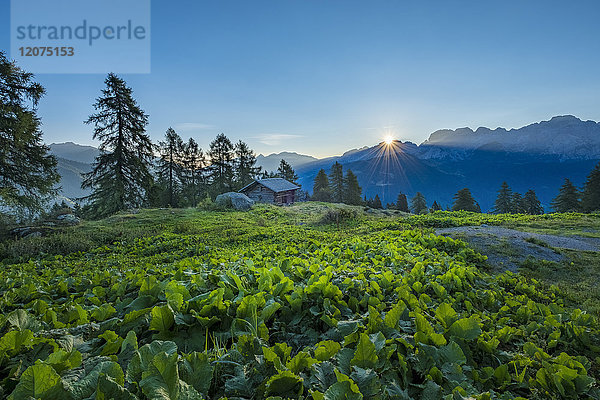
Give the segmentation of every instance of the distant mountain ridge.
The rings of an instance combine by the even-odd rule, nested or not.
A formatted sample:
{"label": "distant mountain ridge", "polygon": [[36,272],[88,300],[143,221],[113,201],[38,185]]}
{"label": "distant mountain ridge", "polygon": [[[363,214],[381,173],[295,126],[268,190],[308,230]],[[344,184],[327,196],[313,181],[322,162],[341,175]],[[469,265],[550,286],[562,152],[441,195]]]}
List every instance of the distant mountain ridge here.
{"label": "distant mountain ridge", "polygon": [[[371,197],[378,193],[384,203],[394,202],[399,191],[411,197],[418,191],[422,192],[430,203],[436,200],[445,207],[452,205],[452,197],[460,188],[469,187],[484,211],[491,209],[501,182],[506,180],[513,189],[522,193],[531,188],[535,190],[548,212],[550,203],[565,178],[569,178],[577,185],[582,185],[586,177],[600,158],[600,124],[593,121],[583,121],[571,115],[553,117],[553,118],[516,129],[464,128],[439,130],[432,133],[427,140],[419,145],[409,142],[394,141],[391,146],[383,143],[374,146],[348,150],[340,156],[321,159],[292,152],[283,152],[257,156],[257,165],[268,171],[276,171],[281,159],[285,160],[295,168],[300,178],[299,182],[305,190],[311,192],[314,179],[319,169],[323,168],[328,172],[336,161],[356,174],[366,196]],[[62,176],[63,195],[67,197],[80,197],[87,193],[80,189],[81,173],[89,171],[99,149],[69,142],[50,144],[52,153],[58,157],[59,171]]]}

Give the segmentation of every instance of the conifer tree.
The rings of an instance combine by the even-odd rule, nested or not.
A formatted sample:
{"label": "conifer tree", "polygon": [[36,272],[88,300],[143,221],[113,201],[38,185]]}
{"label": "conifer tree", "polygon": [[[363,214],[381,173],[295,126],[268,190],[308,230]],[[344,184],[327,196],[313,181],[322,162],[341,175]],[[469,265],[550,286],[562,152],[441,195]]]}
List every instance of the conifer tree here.
{"label": "conifer tree", "polygon": [[406,195],[402,193],[400,193],[397,198],[396,205],[396,209],[406,213],[410,212]]}
{"label": "conifer tree", "polygon": [[329,184],[329,180],[327,175],[324,169],[320,169],[315,178],[313,186],[313,191],[312,200],[317,201],[322,201],[326,202],[331,201],[331,190]]}
{"label": "conifer tree", "polygon": [[342,203],[344,199],[344,181],[343,166],[337,162],[331,167],[329,179],[332,195],[332,202],[338,203]]}
{"label": "conifer tree", "polygon": [[372,201],[372,208],[379,209],[383,209],[383,206],[379,196],[377,193]]}
{"label": "conifer tree", "polygon": [[423,194],[419,192],[417,192],[415,196],[412,198],[411,202],[411,206],[410,208],[412,213],[417,214],[419,214],[426,213],[428,209],[427,207],[426,200]]}
{"label": "conifer tree", "polygon": [[93,138],[101,141],[99,148],[100,154],[96,159],[91,172],[85,174],[81,188],[92,188],[92,193],[84,199],[90,202],[84,209],[93,217],[103,217],[131,207],[140,207],[146,202],[149,189],[154,181],[149,171],[154,156],[152,143],[145,131],[148,117],[137,104],[132,95],[132,89],[127,86],[124,80],[111,73],[105,80],[106,87],[94,105],[97,113],[91,115],[84,123],[95,125]]}
{"label": "conifer tree", "polygon": [[165,141],[159,143],[160,158],[158,162],[158,167],[157,172],[159,182],[166,187],[165,194],[166,194],[165,205],[172,207],[177,207],[179,203],[178,197],[181,190],[181,183],[180,179],[182,172],[183,140],[172,128],[168,128],[165,134]]}
{"label": "conifer tree", "polygon": [[344,203],[351,205],[360,205],[362,202],[361,196],[362,192],[362,189],[359,185],[358,179],[354,173],[349,169],[346,174],[345,180],[344,191]]}
{"label": "conifer tree", "polygon": [[438,201],[434,201],[432,205],[431,210],[433,212],[442,210],[442,207],[436,202]]}
{"label": "conifer tree", "polygon": [[534,190],[530,189],[525,194],[523,198],[523,202],[524,212],[528,214],[535,215],[539,215],[544,213],[544,211],[540,201],[537,196]]}
{"label": "conifer tree", "polygon": [[498,194],[493,210],[494,213],[508,213],[512,212],[513,208],[513,195],[512,191],[506,181],[504,181],[501,186],[500,191],[499,189]]}
{"label": "conifer tree", "polygon": [[240,140],[235,146],[236,164],[236,177],[239,189],[240,188],[244,187],[252,182],[260,173],[261,167],[256,167],[256,157],[254,153],[244,141]]}
{"label": "conifer tree", "polygon": [[565,181],[561,188],[560,187],[559,193],[556,198],[552,201],[551,205],[552,209],[556,212],[562,213],[567,212],[579,212],[581,209],[580,198],[580,194],[576,187],[572,183],[569,179],[565,179]]}
{"label": "conifer tree", "polygon": [[452,211],[461,211],[482,212],[478,204],[474,199],[469,189],[467,188],[463,188],[456,193],[454,197],[454,203],[452,207]]}
{"label": "conifer tree", "polygon": [[520,193],[516,192],[513,192],[512,196],[512,200],[511,213],[522,214],[520,213],[525,213],[525,205],[522,197]]}
{"label": "conifer tree", "polygon": [[202,150],[194,139],[190,138],[187,143],[184,143],[181,162],[182,167],[181,170],[182,193],[184,200],[184,205],[189,206],[196,206],[199,200],[204,197],[204,183],[203,168],[205,164],[205,158]]}
{"label": "conifer tree", "polygon": [[4,53],[0,51],[0,205],[11,206],[21,210],[35,211],[40,209],[46,199],[58,192],[54,187],[60,178],[56,169],[57,162],[54,156],[48,154],[49,148],[42,143],[41,122],[37,115],[37,104],[46,91],[41,85],[33,80],[33,74],[25,72],[14,63],[7,60]]}
{"label": "conifer tree", "polygon": [[230,140],[221,132],[211,143],[208,154],[210,161],[209,171],[210,187],[213,198],[217,195],[234,189],[234,147]]}
{"label": "conifer tree", "polygon": [[282,159],[278,168],[277,175],[279,177],[287,180],[295,184],[297,184],[297,182],[299,178],[297,174],[295,172],[292,166],[283,159]]}
{"label": "conifer tree", "polygon": [[600,210],[600,163],[598,163],[588,176],[583,190],[581,203],[581,207],[584,212],[591,212]]}

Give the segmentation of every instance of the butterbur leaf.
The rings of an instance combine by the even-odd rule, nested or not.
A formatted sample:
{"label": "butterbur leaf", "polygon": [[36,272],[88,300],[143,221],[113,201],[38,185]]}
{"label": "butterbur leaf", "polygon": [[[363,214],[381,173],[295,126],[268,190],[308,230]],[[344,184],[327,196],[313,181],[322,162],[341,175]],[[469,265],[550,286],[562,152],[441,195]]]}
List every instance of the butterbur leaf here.
{"label": "butterbur leaf", "polygon": [[314,352],[315,358],[319,361],[326,361],[337,354],[337,353],[341,348],[340,344],[331,340],[328,340],[317,343]]}
{"label": "butterbur leaf", "polygon": [[269,379],[266,385],[266,395],[275,395],[292,397],[296,397],[303,393],[303,379],[290,371],[282,371]]}
{"label": "butterbur leaf", "polygon": [[447,329],[455,322],[457,318],[457,314],[455,310],[447,303],[443,303],[436,309],[435,314],[436,318],[439,320],[443,327]]}
{"label": "butterbur leaf", "polygon": [[301,351],[288,362],[286,366],[294,373],[298,373],[309,368],[318,361],[313,358],[305,351]]}
{"label": "butterbur leaf", "polygon": [[105,304],[93,310],[91,314],[92,318],[97,321],[104,321],[116,313],[116,309],[113,306],[109,304]]}
{"label": "butterbur leaf", "polygon": [[53,400],[59,398],[62,389],[60,376],[56,372],[49,364],[37,363],[27,368],[21,377],[18,384],[9,397],[10,400],[32,399]]}
{"label": "butterbur leaf", "polygon": [[156,330],[162,333],[168,331],[173,325],[175,320],[173,311],[169,305],[163,306],[156,306],[152,309],[151,313],[152,319],[149,328],[152,330]]}
{"label": "butterbur leaf", "polygon": [[72,398],[78,399],[82,399],[90,397],[95,392],[97,388],[99,377],[103,374],[110,377],[120,385],[124,385],[124,375],[120,365],[112,361],[106,361],[107,357],[99,357],[100,361],[90,369],[86,367],[87,374],[82,378],[75,381],[65,381],[65,388]]}
{"label": "butterbur leaf", "polygon": [[70,369],[79,367],[81,365],[82,361],[81,353],[79,351],[75,350],[68,352],[62,349],[59,349],[49,355],[45,362],[50,365],[54,368],[56,372],[60,374],[62,371]]}
{"label": "butterbur leaf", "polygon": [[209,361],[206,353],[193,352],[186,356],[181,364],[180,372],[181,374],[181,378],[187,383],[193,386],[196,390],[198,392],[206,395],[210,387],[214,368]]}
{"label": "butterbur leaf", "polygon": [[102,334],[97,337],[105,340],[106,342],[102,348],[101,355],[105,355],[116,354],[120,350],[123,340],[120,336],[113,331],[107,330]]}
{"label": "butterbur leaf", "polygon": [[142,391],[148,398],[152,399],[177,400],[179,393],[179,379],[177,359],[178,357],[177,353],[168,354],[164,352],[160,352],[154,356],[147,370],[143,371],[142,375],[142,379],[139,384]]}
{"label": "butterbur leaf", "polygon": [[363,397],[361,393],[357,391],[352,390],[352,386],[351,382],[347,381],[343,381],[341,382],[337,382],[328,388],[323,397],[324,400],[361,400]]}
{"label": "butterbur leaf", "polygon": [[117,382],[111,377],[104,374],[100,374],[98,381],[95,400],[137,400],[137,397]]}
{"label": "butterbur leaf", "polygon": [[351,361],[351,365],[354,365],[365,369],[369,368],[373,368],[376,364],[378,360],[376,353],[375,345],[371,341],[368,335],[363,332],[361,335],[355,351],[354,356]]}
{"label": "butterbur leaf", "polygon": [[121,345],[121,353],[125,351],[127,347],[131,347],[132,350],[137,350],[138,346],[137,337],[134,331],[129,331],[126,337],[123,341]]}
{"label": "butterbur leaf", "polygon": [[5,357],[9,357],[14,355],[18,353],[23,346],[28,347],[32,347],[34,337],[32,332],[30,330],[18,331],[14,330],[7,333],[0,339],[0,360]]}
{"label": "butterbur leaf", "polygon": [[407,308],[404,302],[400,300],[395,306],[386,313],[384,320],[385,325],[391,328],[395,329],[398,323],[402,318],[404,313]]}
{"label": "butterbur leaf", "polygon": [[142,372],[148,369],[155,355],[161,352],[165,352],[167,354],[173,354],[177,352],[177,347],[175,343],[170,341],[162,341],[156,340],[141,347],[135,354],[129,363],[127,369],[126,378],[129,383],[139,382],[142,378]]}
{"label": "butterbur leaf", "polygon": [[23,309],[19,309],[11,312],[7,317],[6,321],[9,326],[18,330],[23,330],[28,329],[34,332],[36,332],[40,327],[39,323],[33,318]]}
{"label": "butterbur leaf", "polygon": [[472,340],[477,338],[481,334],[481,330],[478,319],[474,316],[471,317],[460,319],[453,323],[450,327],[448,332],[450,336],[453,336],[461,339],[468,340]]}

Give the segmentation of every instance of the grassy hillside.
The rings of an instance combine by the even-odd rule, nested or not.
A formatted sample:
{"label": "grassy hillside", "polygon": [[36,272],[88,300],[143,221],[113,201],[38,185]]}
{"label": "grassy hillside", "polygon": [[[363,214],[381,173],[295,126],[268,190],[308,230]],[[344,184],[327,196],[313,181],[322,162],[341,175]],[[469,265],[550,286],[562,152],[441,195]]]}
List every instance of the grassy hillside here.
{"label": "grassy hillside", "polygon": [[[550,281],[530,279],[523,274],[496,273],[481,255],[460,241],[433,234],[433,228],[477,224],[487,224],[564,233],[574,226],[579,234],[599,237],[600,217],[573,214],[530,217],[443,213],[426,216],[411,216],[352,207],[307,203],[288,208],[260,206],[247,213],[193,210],[146,210],[62,229],[41,238],[2,242],[3,269],[0,284],[0,398],[85,399],[126,399],[265,398],[271,396],[314,399],[352,399],[569,398],[599,398],[600,335],[594,293],[571,294],[578,290],[572,279],[573,271],[558,272]],[[572,255],[583,259],[571,261],[585,279],[597,279],[598,259],[590,251]],[[537,268],[533,263],[525,272],[534,276]]]}

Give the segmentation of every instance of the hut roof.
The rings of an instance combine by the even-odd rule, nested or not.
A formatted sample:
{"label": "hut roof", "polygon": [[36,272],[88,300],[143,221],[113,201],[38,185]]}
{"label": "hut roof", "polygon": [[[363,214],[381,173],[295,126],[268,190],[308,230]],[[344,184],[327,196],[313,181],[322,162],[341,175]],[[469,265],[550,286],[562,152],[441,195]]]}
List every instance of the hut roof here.
{"label": "hut roof", "polygon": [[262,179],[256,180],[238,191],[240,192],[244,191],[250,187],[255,184],[260,184],[277,193],[285,191],[294,190],[300,189],[300,187],[293,183],[286,180],[282,178],[266,178]]}

